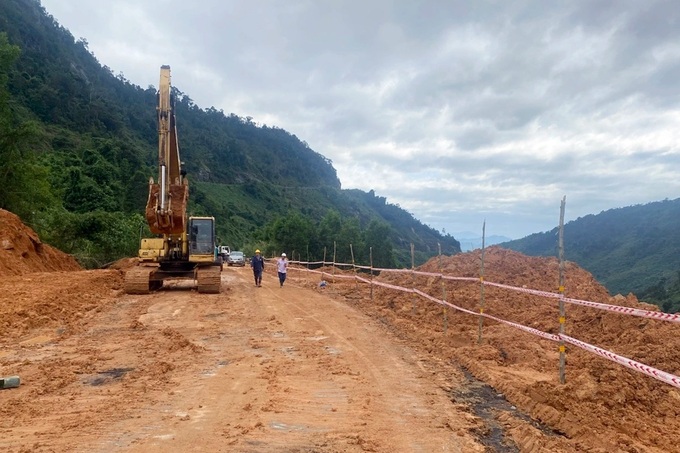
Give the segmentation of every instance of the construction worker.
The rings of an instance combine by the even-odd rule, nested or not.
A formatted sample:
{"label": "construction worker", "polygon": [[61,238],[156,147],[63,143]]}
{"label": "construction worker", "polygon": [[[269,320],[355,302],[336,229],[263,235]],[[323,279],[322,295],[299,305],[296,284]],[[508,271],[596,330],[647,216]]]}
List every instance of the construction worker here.
{"label": "construction worker", "polygon": [[286,253],[282,253],[281,257],[277,261],[277,267],[278,275],[280,283],[280,287],[282,287],[287,275],[288,261],[286,257]]}
{"label": "construction worker", "polygon": [[255,284],[257,287],[261,287],[262,275],[264,268],[264,260],[260,253],[259,249],[255,251],[255,256],[252,257],[250,264],[254,274]]}

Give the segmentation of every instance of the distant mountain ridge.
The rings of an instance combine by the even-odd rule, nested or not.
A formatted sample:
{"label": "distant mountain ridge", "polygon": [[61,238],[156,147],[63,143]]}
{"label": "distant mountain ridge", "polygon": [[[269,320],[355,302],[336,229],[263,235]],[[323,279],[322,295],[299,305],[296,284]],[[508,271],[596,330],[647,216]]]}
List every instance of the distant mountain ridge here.
{"label": "distant mountain ridge", "polygon": [[[680,307],[680,199],[666,200],[604,211],[596,215],[588,215],[567,223],[564,227],[565,258],[588,270],[613,294],[623,294],[634,293],[639,299],[655,303],[667,311],[677,311]],[[557,256],[558,228],[546,232],[533,234],[521,239],[505,242],[501,246],[534,256]]]}
{"label": "distant mountain ridge", "polygon": [[[482,235],[467,231],[463,232],[456,232],[452,234],[459,242],[461,247],[461,251],[464,252],[482,248]],[[509,237],[498,235],[492,235],[484,237],[484,245],[487,246],[496,245],[513,240]]]}

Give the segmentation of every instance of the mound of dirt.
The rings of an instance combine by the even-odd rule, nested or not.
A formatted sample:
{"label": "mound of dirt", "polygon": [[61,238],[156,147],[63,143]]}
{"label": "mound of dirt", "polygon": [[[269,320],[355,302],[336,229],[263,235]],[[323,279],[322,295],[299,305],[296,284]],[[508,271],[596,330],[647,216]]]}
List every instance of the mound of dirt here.
{"label": "mound of dirt", "polygon": [[4,338],[11,342],[37,329],[46,329],[53,332],[56,328],[63,334],[77,332],[84,328],[84,321],[105,308],[105,304],[111,303],[112,297],[122,293],[122,272],[115,270],[90,270],[80,271],[29,273],[19,276],[4,276],[0,285],[0,329],[3,334],[0,338],[0,347]]}
{"label": "mound of dirt", "polygon": [[41,242],[37,234],[20,220],[18,216],[8,211],[0,209],[0,275],[22,275],[35,272],[56,271],[68,271],[81,270],[81,267],[73,257]]}
{"label": "mound of dirt", "polygon": [[127,258],[122,258],[105,267],[109,269],[123,270],[127,270],[134,267],[139,263],[139,259],[135,257],[125,257]]}
{"label": "mound of dirt", "polygon": [[[498,416],[523,451],[560,451],[566,445],[577,450],[602,452],[617,451],[675,451],[680,442],[680,391],[671,386],[575,347],[567,345],[566,384],[559,384],[559,345],[489,319],[483,319],[482,342],[477,345],[479,322],[478,317],[432,303],[416,295],[376,286],[372,303],[358,304],[362,309],[392,326],[399,334],[437,356],[453,358],[476,376],[504,394],[511,403],[554,430],[553,436],[534,436],[537,428],[509,414]],[[599,347],[676,375],[680,375],[680,337],[677,324],[609,312],[566,303],[566,334]],[[498,247],[485,249],[484,264],[484,281],[556,293],[559,285],[559,264],[557,258],[533,257]],[[558,300],[486,285],[484,289],[484,313],[550,333],[559,332]],[[479,311],[481,294],[479,281],[459,282],[402,273],[384,273],[377,279],[397,286],[417,288],[439,299],[446,295],[446,301],[475,312]],[[565,295],[572,298],[656,311],[656,306],[639,302],[634,295],[612,297],[590,273],[569,261],[565,267]],[[441,268],[444,275],[479,278],[482,251],[477,251],[441,258]],[[335,291],[355,299],[354,281],[335,280]],[[433,258],[417,270],[440,273],[440,260]]]}

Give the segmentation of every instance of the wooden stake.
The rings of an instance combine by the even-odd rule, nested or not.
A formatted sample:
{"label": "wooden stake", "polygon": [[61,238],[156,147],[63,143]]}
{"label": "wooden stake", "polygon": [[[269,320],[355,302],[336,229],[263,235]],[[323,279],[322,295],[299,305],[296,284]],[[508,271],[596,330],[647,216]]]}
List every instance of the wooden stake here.
{"label": "wooden stake", "polygon": [[373,262],[372,247],[369,247],[369,251],[370,269],[370,297],[372,303],[373,301]]}
{"label": "wooden stake", "polygon": [[[442,300],[446,302],[446,289],[442,272],[442,262],[441,245],[442,244],[438,243],[439,267],[440,277],[442,288]],[[446,333],[448,326],[448,306],[443,306],[442,310],[443,312],[443,332]]]}
{"label": "wooden stake", "polygon": [[[559,292],[560,296],[559,303],[559,310],[560,314],[559,323],[559,328],[560,334],[565,334],[565,325],[566,319],[564,297],[564,245],[563,241],[564,227],[564,216],[565,210],[566,196],[565,194],[561,202],[559,225],[558,247],[559,259]],[[566,360],[566,351],[564,341],[560,339],[559,346],[560,359],[559,364],[559,378],[561,384],[565,384],[566,380],[565,372]]]}
{"label": "wooden stake", "polygon": [[[410,243],[411,257],[411,265],[412,285],[412,289],[415,289],[416,284],[415,279],[415,274],[414,269],[415,271],[414,250],[414,243]],[[412,298],[412,314],[415,315],[416,313],[416,297],[415,292]]]}
{"label": "wooden stake", "polygon": [[480,317],[479,315],[478,334],[478,344],[481,344],[482,340],[483,315],[485,306],[484,295],[484,264],[485,242],[485,221],[483,222],[482,235],[481,262],[480,273],[480,305],[479,309]]}

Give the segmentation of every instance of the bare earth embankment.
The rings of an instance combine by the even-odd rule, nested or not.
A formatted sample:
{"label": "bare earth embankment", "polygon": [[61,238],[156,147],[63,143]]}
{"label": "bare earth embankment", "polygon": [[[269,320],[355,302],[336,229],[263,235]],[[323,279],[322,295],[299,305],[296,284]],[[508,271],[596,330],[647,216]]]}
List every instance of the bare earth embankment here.
{"label": "bare earth embankment", "polygon": [[[483,342],[477,346],[477,318],[448,310],[445,333],[442,307],[405,293],[375,287],[372,302],[368,286],[338,279],[323,291],[318,288],[319,275],[291,269],[288,283],[280,289],[270,266],[262,288],[253,286],[249,269],[224,268],[221,295],[201,295],[176,285],[144,297],[122,293],[122,269],[84,271],[69,257],[45,245],[6,210],[0,215],[0,376],[20,375],[22,386],[0,391],[0,452],[96,451],[355,452],[594,451],[667,452],[680,445],[679,392],[674,388],[572,347],[568,348],[567,385],[558,385],[556,344],[486,320]],[[567,334],[674,374],[680,372],[676,325],[567,306]],[[493,247],[486,252],[486,280],[554,292],[557,279],[557,260],[528,257]],[[557,331],[557,304],[533,296],[486,288],[487,313],[552,333]],[[612,298],[586,271],[569,264],[566,285],[569,297],[638,306],[636,298]],[[447,299],[475,311],[479,298],[479,283],[446,283]],[[445,274],[477,277],[480,255],[473,252],[443,259]],[[435,297],[443,295],[440,279],[419,277],[415,285]],[[411,277],[401,273],[377,277],[394,285],[411,286]],[[436,259],[421,268],[437,273]]]}

